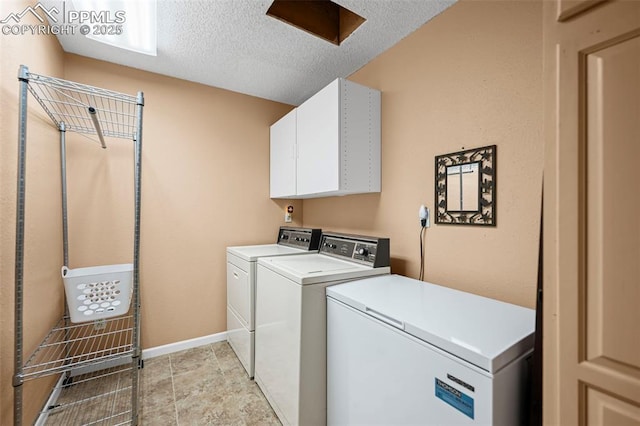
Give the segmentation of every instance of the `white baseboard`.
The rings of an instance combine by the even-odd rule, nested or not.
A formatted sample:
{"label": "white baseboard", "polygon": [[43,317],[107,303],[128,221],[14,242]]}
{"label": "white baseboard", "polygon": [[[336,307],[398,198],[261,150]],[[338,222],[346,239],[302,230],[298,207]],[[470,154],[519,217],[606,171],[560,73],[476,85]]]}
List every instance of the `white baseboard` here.
{"label": "white baseboard", "polygon": [[148,359],[176,352],[218,342],[227,340],[227,331],[191,339],[141,350],[142,352],[142,359]]}

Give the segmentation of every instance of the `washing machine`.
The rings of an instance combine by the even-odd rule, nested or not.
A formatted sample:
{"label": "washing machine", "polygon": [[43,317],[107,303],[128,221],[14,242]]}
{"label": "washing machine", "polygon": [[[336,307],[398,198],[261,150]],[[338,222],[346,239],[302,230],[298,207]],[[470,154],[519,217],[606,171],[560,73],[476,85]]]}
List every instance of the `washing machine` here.
{"label": "washing machine", "polygon": [[307,255],[318,251],[321,235],[321,229],[313,229],[289,227],[280,227],[276,243],[274,244],[227,247],[227,340],[250,377],[254,376],[255,321],[256,263],[259,258],[265,256],[288,256]]}
{"label": "washing machine", "polygon": [[326,297],[325,290],[328,286],[358,279],[390,273],[389,239],[329,233],[323,233],[318,253],[305,256],[264,257],[258,260],[257,278],[255,379],[283,425],[324,425],[326,421]]}
{"label": "washing machine", "polygon": [[535,310],[396,275],[387,275],[327,288],[327,312],[328,425],[427,425],[450,426],[479,425],[527,425],[530,365],[534,342]]}

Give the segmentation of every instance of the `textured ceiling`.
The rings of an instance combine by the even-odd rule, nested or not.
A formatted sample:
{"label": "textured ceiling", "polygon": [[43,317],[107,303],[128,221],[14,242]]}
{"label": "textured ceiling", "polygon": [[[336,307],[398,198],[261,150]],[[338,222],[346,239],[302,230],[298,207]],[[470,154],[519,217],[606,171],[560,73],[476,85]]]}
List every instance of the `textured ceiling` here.
{"label": "textured ceiling", "polygon": [[332,0],[366,18],[366,22],[339,46],[332,44],[266,15],[272,0],[157,0],[158,34],[158,55],[154,57],[123,50],[97,42],[80,35],[58,35],[64,51],[178,78],[294,105],[298,105],[335,78],[348,76],[454,3],[456,0]]}

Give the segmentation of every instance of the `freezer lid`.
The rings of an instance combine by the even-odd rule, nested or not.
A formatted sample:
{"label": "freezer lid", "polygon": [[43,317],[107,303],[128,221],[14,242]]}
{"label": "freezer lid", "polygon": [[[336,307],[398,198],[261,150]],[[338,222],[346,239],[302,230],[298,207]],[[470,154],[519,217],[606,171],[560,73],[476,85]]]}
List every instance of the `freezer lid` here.
{"label": "freezer lid", "polygon": [[327,296],[346,304],[473,364],[493,374],[533,348],[535,325],[535,314],[534,310],[398,275],[368,278],[327,288]]}
{"label": "freezer lid", "polygon": [[306,250],[295,248],[277,244],[267,244],[265,245],[235,246],[227,247],[227,252],[247,261],[256,261],[259,257],[273,256],[277,256],[314,253]]}

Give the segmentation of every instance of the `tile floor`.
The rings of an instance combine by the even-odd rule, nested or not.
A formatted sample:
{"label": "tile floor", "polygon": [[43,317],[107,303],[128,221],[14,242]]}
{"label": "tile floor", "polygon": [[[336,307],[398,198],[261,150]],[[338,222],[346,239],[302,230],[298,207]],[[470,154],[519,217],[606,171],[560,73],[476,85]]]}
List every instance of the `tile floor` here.
{"label": "tile floor", "polygon": [[[250,425],[261,426],[280,425],[278,419],[255,382],[249,379],[241,364],[227,342],[220,342],[146,360],[140,374],[140,424],[157,426],[228,425]],[[74,378],[74,385],[64,388],[58,400],[58,404],[74,403],[50,410],[47,425],[66,426],[85,423],[105,425],[127,423],[130,418],[130,392],[131,380],[130,371],[123,372],[121,367]],[[97,423],[91,422],[95,418],[108,419]]]}
{"label": "tile floor", "polygon": [[278,419],[255,382],[249,378],[227,341],[212,344],[147,360],[141,375],[141,424],[150,425],[280,425]]}

